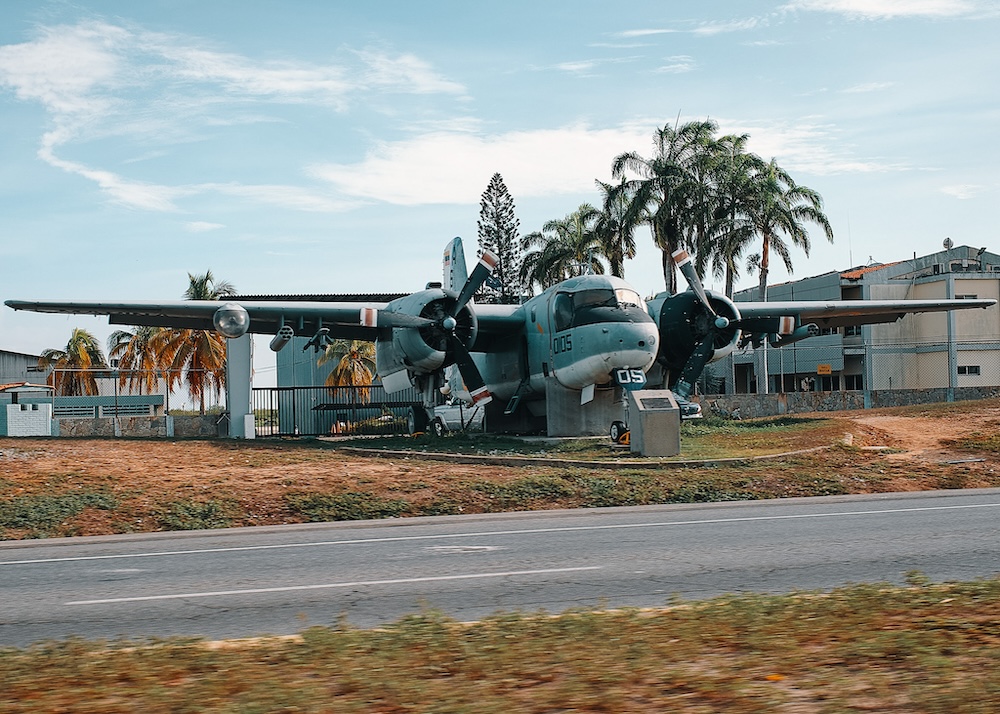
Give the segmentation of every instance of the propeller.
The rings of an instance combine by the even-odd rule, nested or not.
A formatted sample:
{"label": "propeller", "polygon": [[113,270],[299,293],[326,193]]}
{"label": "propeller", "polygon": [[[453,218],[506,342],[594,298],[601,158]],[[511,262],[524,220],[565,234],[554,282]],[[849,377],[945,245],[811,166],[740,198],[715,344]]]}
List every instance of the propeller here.
{"label": "propeller", "polygon": [[690,256],[685,250],[679,249],[672,254],[675,263],[711,319],[703,338],[696,346],[682,370],[673,390],[677,396],[687,400],[693,390],[693,386],[712,357],[714,352],[716,340],[723,332],[731,327],[754,332],[783,335],[793,334],[797,320],[794,316],[772,316],[756,318],[731,320],[717,313],[708,297],[694,266]]}
{"label": "propeller", "polygon": [[456,301],[439,324],[447,334],[448,347],[454,357],[457,366],[474,404],[485,405],[491,401],[492,397],[478,368],[474,362],[467,347],[457,335],[455,331],[458,324],[456,317],[492,274],[498,262],[498,257],[490,251],[485,251],[463,287]]}
{"label": "propeller", "polygon": [[717,313],[711,303],[697,274],[689,254],[681,248],[672,254],[675,263],[702,305],[712,319],[712,323],[701,342],[698,343],[684,367],[673,389],[676,395],[686,400],[690,397],[695,383],[713,355],[716,336],[732,324],[729,319]]}
{"label": "propeller", "polygon": [[[468,347],[458,333],[460,314],[475,294],[490,277],[498,262],[497,255],[486,250],[455,299],[435,299],[426,304],[419,316],[402,312],[381,311],[370,307],[361,307],[359,315],[361,325],[367,327],[390,328],[418,328],[422,338],[431,348],[451,355],[468,390],[474,403],[486,405],[492,397],[478,368],[471,357]],[[455,293],[446,293],[446,297]]]}

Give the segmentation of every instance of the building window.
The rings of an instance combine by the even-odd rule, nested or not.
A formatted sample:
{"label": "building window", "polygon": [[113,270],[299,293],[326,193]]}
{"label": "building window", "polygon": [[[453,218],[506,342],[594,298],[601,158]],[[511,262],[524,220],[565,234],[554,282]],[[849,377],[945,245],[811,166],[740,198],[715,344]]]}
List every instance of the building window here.
{"label": "building window", "polygon": [[844,328],[844,332],[845,336],[859,336],[862,334],[860,325],[852,325]]}
{"label": "building window", "polygon": [[957,368],[958,375],[973,375],[977,376],[981,374],[981,370],[979,365],[959,365]]}
{"label": "building window", "polygon": [[978,298],[977,294],[957,294],[954,299],[973,300],[979,299]]}
{"label": "building window", "polygon": [[845,388],[847,390],[864,390],[863,381],[863,375],[859,374],[845,374],[843,377]]}

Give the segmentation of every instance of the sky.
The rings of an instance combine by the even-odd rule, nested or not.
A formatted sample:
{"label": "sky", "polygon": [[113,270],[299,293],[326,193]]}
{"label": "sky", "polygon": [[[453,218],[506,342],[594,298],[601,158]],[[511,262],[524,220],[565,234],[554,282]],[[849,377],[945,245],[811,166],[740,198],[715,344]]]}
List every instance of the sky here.
{"label": "sky", "polygon": [[[594,181],[610,181],[612,158],[629,150],[650,157],[655,129],[678,122],[713,119],[724,133],[749,133],[749,150],[780,163],[796,181],[820,192],[836,238],[831,245],[815,227],[809,256],[793,248],[794,278],[931,253],[949,236],[955,244],[998,249],[1000,85],[1000,0],[709,0],[697,3],[508,0],[504,3],[286,0],[146,0],[142,3],[87,0],[2,0],[0,9],[0,299],[169,300],[181,298],[190,274],[210,270],[246,295],[414,291],[441,277],[441,254],[451,237],[462,236],[469,260],[475,255],[479,201],[493,173],[501,173],[515,203],[522,235],[599,198]],[[73,328],[85,327],[103,340],[114,330],[104,318],[20,313],[1,307],[0,349],[31,354],[65,345]],[[664,289],[659,255],[646,228],[638,229],[638,257],[626,264],[626,278],[645,296]],[[264,338],[254,357],[260,385],[274,372]],[[770,283],[789,279],[781,266],[772,266]],[[746,274],[737,287],[756,285],[756,275]]]}

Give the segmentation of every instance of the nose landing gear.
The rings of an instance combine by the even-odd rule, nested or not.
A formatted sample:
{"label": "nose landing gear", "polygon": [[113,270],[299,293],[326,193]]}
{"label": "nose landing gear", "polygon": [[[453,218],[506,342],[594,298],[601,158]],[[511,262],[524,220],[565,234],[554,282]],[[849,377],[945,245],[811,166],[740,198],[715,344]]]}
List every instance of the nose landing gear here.
{"label": "nose landing gear", "polygon": [[612,442],[619,445],[627,445],[630,443],[628,426],[624,422],[615,420],[611,425],[609,432]]}

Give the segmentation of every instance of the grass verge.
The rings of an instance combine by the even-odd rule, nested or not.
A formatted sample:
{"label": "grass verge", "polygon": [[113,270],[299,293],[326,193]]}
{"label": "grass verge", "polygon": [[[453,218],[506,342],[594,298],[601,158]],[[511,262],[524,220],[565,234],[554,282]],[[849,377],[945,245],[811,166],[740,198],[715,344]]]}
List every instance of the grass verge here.
{"label": "grass verge", "polygon": [[45,711],[121,713],[246,712],[558,712],[842,712],[857,711],[998,712],[1000,705],[1000,580],[934,585],[915,572],[908,587],[856,585],[821,594],[728,596],[654,611],[567,612],[562,615],[499,613],[478,623],[460,624],[432,611],[412,615],[378,631],[357,630],[344,625],[306,629],[300,637],[211,646],[200,641],[170,640],[152,643],[63,641],[0,651],[0,709],[11,714]]}

